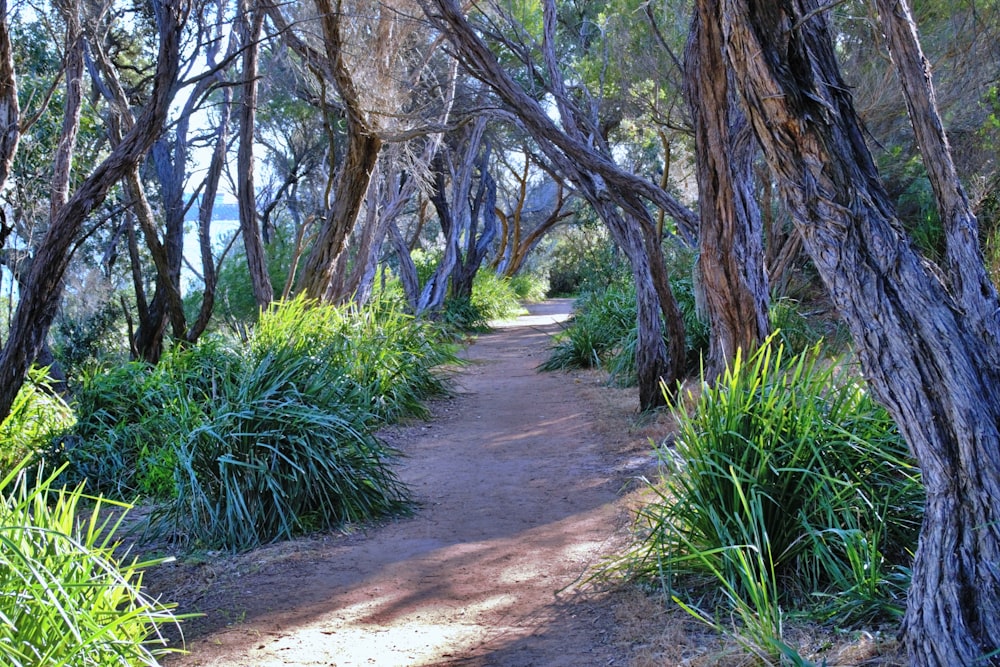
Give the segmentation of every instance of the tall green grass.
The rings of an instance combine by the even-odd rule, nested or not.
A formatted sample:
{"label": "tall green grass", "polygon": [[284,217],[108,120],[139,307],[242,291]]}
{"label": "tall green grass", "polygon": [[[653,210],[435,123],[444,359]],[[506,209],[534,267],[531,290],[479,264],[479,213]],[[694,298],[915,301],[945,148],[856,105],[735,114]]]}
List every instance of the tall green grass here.
{"label": "tall green grass", "polygon": [[[661,477],[649,486],[657,499],[638,513],[639,543],[615,565],[635,577],[658,583],[668,595],[704,620],[721,627],[726,616],[738,619],[735,632],[760,655],[786,655],[781,626],[788,609],[803,610],[811,616],[847,625],[883,618],[898,618],[903,610],[909,563],[916,541],[924,501],[918,473],[889,416],[851,375],[820,359],[817,347],[785,360],[782,346],[772,340],[747,360],[739,355],[715,386],[703,386],[690,413],[675,407],[679,428],[675,444],[658,449],[663,464]],[[715,604],[730,612],[709,612]]]}
{"label": "tall green grass", "polygon": [[11,470],[23,460],[34,457],[40,452],[46,450],[53,439],[71,427],[74,422],[73,412],[60,397],[53,393],[45,369],[32,369],[15,398],[8,416],[0,424],[0,476]]}
{"label": "tall green grass", "polygon": [[169,607],[148,597],[141,590],[142,570],[157,562],[125,562],[116,557],[113,537],[117,524],[101,518],[107,503],[98,502],[83,521],[81,488],[69,491],[54,488],[55,477],[36,474],[32,482],[20,466],[0,480],[0,664],[16,667],[130,667],[159,665],[157,658],[170,651],[159,630],[163,625],[177,622]]}
{"label": "tall green grass", "polygon": [[[621,386],[631,386],[637,383],[636,366],[637,327],[635,286],[630,283],[618,282],[601,291],[584,293],[576,301],[573,317],[567,327],[556,336],[549,357],[539,368],[549,371],[570,368],[602,368],[608,371],[612,381]],[[708,326],[697,316],[693,286],[690,279],[676,276],[670,281],[684,320],[687,356],[686,362],[689,368],[697,370],[701,354],[708,346]]]}
{"label": "tall green grass", "polygon": [[453,348],[436,325],[404,313],[392,303],[376,301],[363,308],[352,306],[335,307],[319,305],[297,297],[273,308],[261,316],[249,345],[250,356],[257,360],[280,349],[317,360],[321,357],[330,369],[339,369],[355,386],[358,406],[378,421],[393,421],[407,416],[426,417],[426,399],[448,394],[449,388],[443,367],[459,363]]}
{"label": "tall green grass", "polygon": [[406,491],[387,464],[395,452],[381,444],[368,429],[372,417],[358,406],[363,401],[353,380],[323,355],[322,347],[309,356],[291,346],[259,352],[233,377],[220,381],[210,399],[213,405],[203,424],[186,434],[178,446],[175,472],[176,496],[153,516],[153,530],[199,548],[242,550],[311,530],[322,529],[406,511]]}
{"label": "tall green grass", "polygon": [[129,499],[139,494],[161,503],[150,526],[153,531],[194,547],[242,550],[307,531],[375,518],[406,510],[406,492],[389,465],[397,454],[374,437],[375,431],[389,421],[427,415],[426,399],[448,392],[448,380],[441,367],[458,361],[437,325],[405,315],[389,302],[378,301],[365,308],[324,306],[298,299],[276,305],[261,314],[246,343],[210,338],[195,346],[172,349],[156,368],[132,363],[97,374],[85,381],[76,403],[81,415],[75,432],[64,440],[59,454],[72,465],[67,479],[86,480],[90,488]]}

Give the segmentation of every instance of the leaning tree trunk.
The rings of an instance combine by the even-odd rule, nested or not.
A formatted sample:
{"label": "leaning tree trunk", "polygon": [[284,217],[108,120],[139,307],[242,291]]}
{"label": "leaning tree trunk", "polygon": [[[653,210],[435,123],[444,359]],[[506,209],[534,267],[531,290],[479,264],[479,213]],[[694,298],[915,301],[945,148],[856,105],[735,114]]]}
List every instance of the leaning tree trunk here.
{"label": "leaning tree trunk", "polygon": [[[926,171],[936,199],[945,236],[945,274],[950,289],[961,304],[968,302],[973,306],[966,314],[973,317],[978,312],[975,305],[983,293],[995,298],[995,289],[986,270],[980,246],[977,220],[958,176],[938,109],[931,79],[931,68],[924,55],[917,36],[917,29],[906,0],[875,0],[887,42],[901,83],[909,114]],[[1000,312],[986,312],[987,319],[979,323],[980,335],[990,341],[1000,330]]]}
{"label": "leaning tree trunk", "polygon": [[240,228],[244,243],[249,274],[255,300],[259,308],[266,308],[273,299],[273,290],[269,276],[263,239],[258,221],[254,183],[254,159],[253,150],[258,89],[259,42],[265,11],[253,0],[247,0],[241,3],[237,25],[243,50],[243,60],[239,118],[239,137],[237,161],[238,180],[237,194]]}
{"label": "leaning tree trunk", "polygon": [[345,249],[347,240],[355,225],[365,199],[383,142],[363,109],[358,89],[344,59],[341,23],[344,19],[340,1],[336,2],[336,7],[328,0],[314,0],[320,14],[327,59],[330,75],[341,97],[344,109],[347,137],[346,155],[337,177],[333,206],[318,232],[311,252],[306,261],[299,284],[300,289],[310,298],[320,300],[326,296],[333,281],[339,258]]}
{"label": "leaning tree trunk", "polygon": [[978,323],[1000,308],[994,293],[965,294],[960,303],[908,241],[870,156],[849,92],[838,71],[828,22],[816,0],[723,0],[723,12],[729,62],[736,75],[750,119],[806,247],[855,340],[862,367],[875,394],[894,416],[921,468],[928,501],[913,569],[904,633],[911,663],[918,666],[1000,665],[1000,521],[1000,369],[996,367],[997,341],[980,337]]}
{"label": "leaning tree trunk", "polygon": [[731,87],[723,51],[723,38],[719,16],[720,0],[704,0],[694,11],[685,58],[685,82],[695,130],[697,174],[700,216],[698,269],[710,331],[710,346],[705,372],[710,382],[722,373],[740,348],[747,354],[770,334],[768,308],[768,284],[764,263],[762,222],[754,191],[753,158],[755,147],[751,133]]}
{"label": "leaning tree trunk", "polygon": [[161,131],[169,109],[178,69],[180,33],[186,16],[187,4],[174,0],[154,1],[152,6],[157,19],[160,44],[151,99],[132,129],[57,212],[40,244],[15,314],[8,339],[0,355],[0,422],[7,416],[31,362],[38,353],[55,315],[62,292],[63,279],[71,257],[71,249],[86,218],[106,197],[108,192],[147,152]]}

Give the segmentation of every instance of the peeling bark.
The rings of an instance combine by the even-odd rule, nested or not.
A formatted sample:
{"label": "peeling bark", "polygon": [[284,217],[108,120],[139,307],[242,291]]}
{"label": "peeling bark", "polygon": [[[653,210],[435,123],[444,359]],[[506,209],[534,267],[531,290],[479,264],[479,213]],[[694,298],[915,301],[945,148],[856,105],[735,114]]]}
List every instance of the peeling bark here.
{"label": "peeling bark", "polygon": [[853,334],[861,364],[873,392],[893,415],[921,468],[928,500],[914,565],[903,632],[911,663],[919,667],[1000,664],[1000,522],[1000,373],[996,338],[983,340],[979,324],[1000,308],[995,294],[966,290],[954,293],[914,249],[895,214],[867,146],[849,91],[838,70],[827,18],[815,0],[723,0],[723,19],[729,61],[738,81],[748,115],[804,243],[835,304]]}
{"label": "peeling bark", "polygon": [[700,221],[698,272],[705,298],[704,304],[710,327],[710,346],[705,372],[711,382],[723,372],[738,350],[749,353],[770,334],[768,283],[764,269],[763,226],[755,197],[752,161],[756,145],[730,84],[724,54],[718,0],[700,0],[695,8],[685,58],[685,79],[695,132]]}

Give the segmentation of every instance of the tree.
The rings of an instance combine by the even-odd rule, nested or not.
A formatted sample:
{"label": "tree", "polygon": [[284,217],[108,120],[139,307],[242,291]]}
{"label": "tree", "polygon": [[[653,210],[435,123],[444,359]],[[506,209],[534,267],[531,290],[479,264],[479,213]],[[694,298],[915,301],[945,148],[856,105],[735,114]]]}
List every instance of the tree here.
{"label": "tree", "polygon": [[[20,112],[16,76],[10,32],[7,19],[8,13],[7,0],[0,0],[0,190],[5,186],[20,139]],[[4,245],[7,236],[10,232],[5,219],[0,217],[0,247]]]}
{"label": "tree", "polygon": [[710,380],[724,372],[738,350],[750,353],[770,332],[767,277],[764,271],[763,226],[754,191],[753,160],[756,150],[751,131],[730,84],[724,55],[718,2],[699,2],[693,15],[685,60],[687,91],[695,133],[696,159],[700,218],[698,272],[710,333],[710,347],[705,371]]}
{"label": "tree", "polygon": [[[637,290],[637,318],[638,328],[637,361],[641,409],[647,409],[664,404],[663,386],[672,392],[683,371],[685,338],[682,318],[670,287],[657,229],[645,204],[644,197],[668,211],[677,221],[679,229],[692,236],[697,224],[694,214],[658,186],[614,164],[605,137],[586,109],[577,104],[570,95],[555,52],[556,12],[552,0],[543,1],[543,37],[539,48],[544,78],[536,70],[531,55],[514,43],[509,50],[524,57],[528,71],[544,80],[559,114],[560,124],[556,124],[540,103],[526,92],[503,67],[452,0],[428,0],[422,4],[429,21],[449,39],[467,71],[489,85],[560,173],[564,175],[599,214],[630,261]],[[668,328],[669,352],[665,344],[661,315]]]}
{"label": "tree", "polygon": [[274,297],[268,273],[263,239],[258,219],[254,181],[254,158],[253,151],[255,122],[258,100],[258,66],[260,49],[259,45],[264,18],[264,10],[256,0],[241,0],[236,26],[242,50],[242,78],[238,105],[239,131],[237,190],[240,224],[254,297],[259,308],[266,308]]}
{"label": "tree", "polygon": [[983,326],[1000,308],[995,291],[963,289],[919,254],[905,234],[871,156],[847,86],[839,73],[826,7],[813,0],[724,0],[720,17],[726,39],[726,51],[749,118],[795,223],[834,303],[851,330],[869,387],[895,418],[921,468],[928,500],[914,565],[904,632],[911,663],[918,666],[1000,664],[1000,572],[996,568],[1000,547],[1000,524],[996,520],[1000,490],[1000,370],[996,334],[984,337]]}
{"label": "tree", "polygon": [[[0,419],[5,418],[23,382],[29,366],[40,350],[54,317],[62,291],[63,277],[70,261],[72,247],[87,216],[106,198],[108,191],[128,173],[148,151],[162,130],[172,100],[179,67],[180,38],[190,6],[185,0],[153,0],[152,7],[159,43],[151,95],[134,125],[108,155],[80,184],[60,207],[53,207],[52,218],[35,256],[17,307],[8,339],[0,352]],[[54,188],[53,199],[61,197]],[[82,41],[79,45],[82,61]]]}

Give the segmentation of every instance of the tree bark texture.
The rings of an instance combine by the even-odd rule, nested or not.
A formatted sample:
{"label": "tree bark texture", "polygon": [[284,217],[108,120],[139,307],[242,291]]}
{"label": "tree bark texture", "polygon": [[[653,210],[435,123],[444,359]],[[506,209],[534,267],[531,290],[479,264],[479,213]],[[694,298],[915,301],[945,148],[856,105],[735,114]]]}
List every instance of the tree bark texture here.
{"label": "tree bark texture", "polygon": [[259,43],[265,11],[253,0],[244,0],[241,4],[237,25],[243,50],[241,91],[238,117],[240,130],[237,160],[238,183],[237,194],[240,228],[243,239],[253,294],[259,308],[266,308],[273,299],[273,290],[268,272],[265,247],[258,219],[254,181],[254,160],[253,149],[255,130],[258,82]]}
{"label": "tree bark texture", "polygon": [[[476,194],[473,200],[468,229],[464,230],[465,240],[465,250],[451,273],[452,295],[458,298],[471,298],[474,279],[497,235],[499,226],[496,214],[496,183],[489,171],[489,161],[491,150],[491,142],[487,139],[483,144],[483,149],[477,161],[479,180]],[[479,227],[480,219],[482,223],[482,232]]]}
{"label": "tree bark texture", "polygon": [[[7,19],[8,13],[8,0],[0,0],[0,190],[4,186],[9,176],[20,139],[20,113],[16,74],[13,56],[13,48]],[[0,229],[0,248],[4,243],[3,231]],[[1,212],[0,222],[3,222]],[[6,230],[6,225],[1,226]]]}
{"label": "tree bark texture", "polygon": [[705,298],[704,304],[710,327],[710,346],[705,372],[710,382],[722,373],[740,348],[748,354],[770,334],[768,282],[764,267],[763,226],[754,191],[753,158],[756,145],[729,81],[728,69],[725,60],[719,0],[702,0],[694,11],[685,58],[685,80],[695,133],[700,222],[698,272]]}
{"label": "tree bark texture", "polygon": [[[421,291],[417,312],[434,311],[442,306],[448,293],[448,284],[455,270],[461,263],[461,240],[464,234],[472,232],[473,200],[473,177],[484,138],[488,117],[481,114],[462,139],[463,144],[452,150],[443,146],[432,164],[434,179],[434,190],[429,197],[439,217],[445,244],[444,255],[431,277]],[[456,154],[456,163],[450,164],[447,156]]]}
{"label": "tree bark texture", "polygon": [[985,266],[979,241],[978,222],[957,173],[937,104],[931,76],[931,67],[924,55],[917,34],[917,28],[906,0],[875,0],[884,34],[900,81],[917,142],[937,203],[945,237],[945,274],[949,288],[970,320],[986,314],[985,320],[976,322],[984,341],[992,341],[1000,330],[1000,312],[981,313],[977,306],[983,297],[996,300],[996,292]]}
{"label": "tree bark texture", "polygon": [[154,0],[153,5],[160,41],[152,96],[132,129],[123,139],[80,185],[64,206],[57,211],[38,249],[12,323],[9,337],[0,354],[0,421],[7,416],[31,362],[38,353],[55,315],[61,296],[64,275],[70,260],[71,250],[86,217],[105,200],[108,192],[148,151],[162,130],[169,108],[178,71],[180,35],[189,6],[184,0]]}
{"label": "tree bark texture", "polygon": [[815,0],[724,0],[722,13],[729,58],[753,126],[805,246],[854,338],[861,364],[873,392],[894,417],[921,466],[927,501],[903,629],[911,663],[919,667],[1000,664],[1000,521],[1000,370],[996,365],[996,341],[984,341],[975,323],[1000,307],[993,294],[952,294],[907,239],[869,153],[850,95],[837,67],[827,18]]}
{"label": "tree bark texture", "polygon": [[304,267],[299,286],[308,298],[320,300],[325,297],[332,282],[338,259],[345,248],[347,239],[354,227],[368,191],[373,171],[383,142],[366,117],[353,79],[344,59],[341,23],[344,18],[339,0],[333,5],[330,0],[315,0],[322,24],[328,72],[342,100],[346,117],[347,143],[344,161],[338,172],[333,204],[318,233]]}

